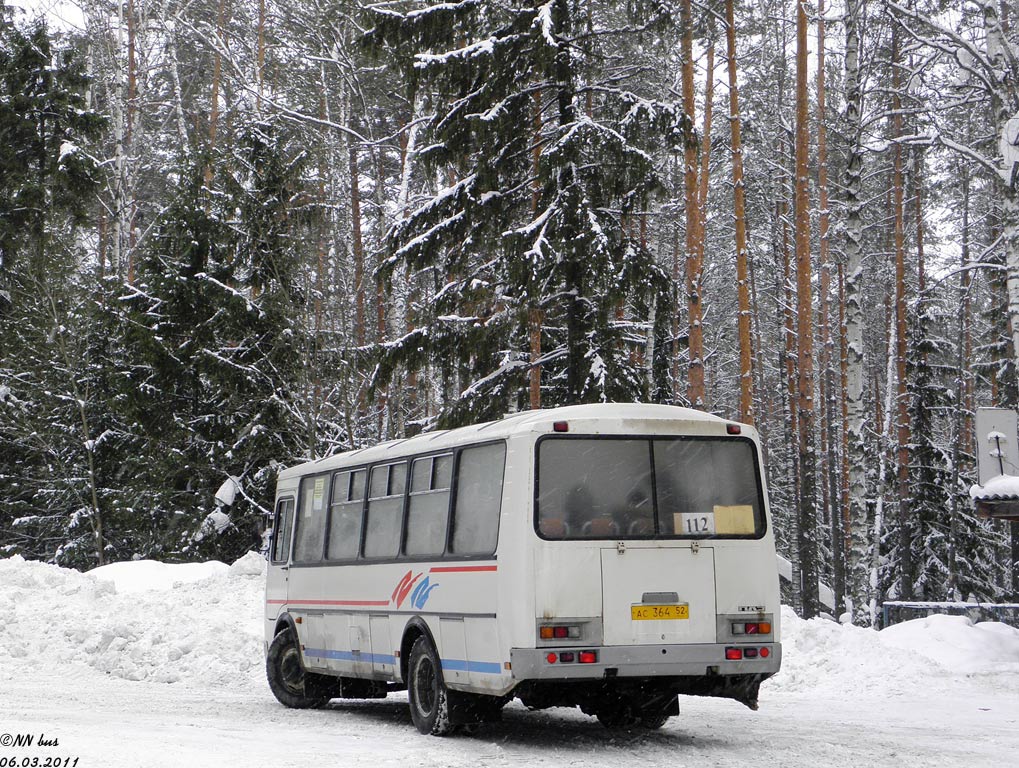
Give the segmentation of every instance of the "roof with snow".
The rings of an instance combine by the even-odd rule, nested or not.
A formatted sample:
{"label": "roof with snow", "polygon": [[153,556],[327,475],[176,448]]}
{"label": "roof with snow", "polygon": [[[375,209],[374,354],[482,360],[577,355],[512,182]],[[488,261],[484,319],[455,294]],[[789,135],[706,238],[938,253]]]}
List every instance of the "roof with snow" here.
{"label": "roof with snow", "polygon": [[1000,475],[989,479],[985,485],[973,485],[970,489],[970,496],[975,502],[977,511],[980,515],[996,519],[1019,521],[1019,476],[1007,475]]}
{"label": "roof with snow", "polygon": [[[352,464],[366,464],[397,456],[434,451],[468,442],[501,439],[522,432],[552,432],[555,421],[584,422],[579,428],[586,434],[623,434],[660,433],[669,421],[675,424],[671,429],[704,434],[724,434],[724,425],[732,422],[702,411],[676,406],[622,403],[566,406],[558,408],[526,411],[510,415],[500,420],[448,430],[428,432],[409,438],[390,441],[373,446],[343,453],[288,468],[279,474],[280,481]],[[752,427],[743,427],[744,434],[753,433]]]}

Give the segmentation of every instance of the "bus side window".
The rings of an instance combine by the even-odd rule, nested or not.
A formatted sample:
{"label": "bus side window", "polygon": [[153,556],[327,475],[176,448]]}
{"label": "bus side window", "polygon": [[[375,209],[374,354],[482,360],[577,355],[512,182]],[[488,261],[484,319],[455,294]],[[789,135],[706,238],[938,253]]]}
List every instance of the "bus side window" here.
{"label": "bus side window", "polygon": [[369,558],[395,558],[399,553],[403,513],[404,493],[406,486],[407,463],[400,463],[373,467],[371,473],[364,548],[364,557]]}
{"label": "bus side window", "polygon": [[404,549],[405,555],[416,556],[441,555],[445,550],[449,508],[452,455],[419,458],[413,462]]}
{"label": "bus side window", "polygon": [[283,563],[287,561],[289,555],[290,541],[293,520],[294,504],[294,499],[285,499],[280,501],[277,507],[273,527],[273,543],[271,561],[275,563]]}
{"label": "bus side window", "polygon": [[326,557],[330,560],[343,560],[356,558],[358,554],[362,521],[366,470],[358,470],[351,472],[341,472],[334,476],[332,499],[330,510],[329,537]]}
{"label": "bus side window", "polygon": [[466,449],[460,452],[456,481],[456,498],[453,522],[451,552],[463,555],[473,554],[485,555],[494,553],[497,545],[505,460],[505,445],[500,442]]}
{"label": "bus side window", "polygon": [[326,475],[303,478],[301,485],[300,507],[297,522],[295,535],[294,562],[316,562],[322,560],[325,531],[326,489],[328,479]]}

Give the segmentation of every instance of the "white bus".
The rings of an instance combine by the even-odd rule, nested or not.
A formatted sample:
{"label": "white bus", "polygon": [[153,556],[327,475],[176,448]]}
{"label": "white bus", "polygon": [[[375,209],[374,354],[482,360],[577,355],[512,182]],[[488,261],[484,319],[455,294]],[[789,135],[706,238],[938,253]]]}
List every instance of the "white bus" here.
{"label": "white bus", "polygon": [[678,712],[678,694],[730,697],[756,709],[759,684],[780,669],[779,592],[773,533],[755,429],[686,408],[613,403],[523,412],[498,421],[398,440],[289,468],[279,475],[265,596],[265,641],[268,680],[275,697],[289,707],[320,707],[333,697],[371,698],[407,688],[413,722],[422,733],[445,734],[462,724],[496,719],[505,703],[516,696],[528,707],[577,706],[610,727],[659,727]]}

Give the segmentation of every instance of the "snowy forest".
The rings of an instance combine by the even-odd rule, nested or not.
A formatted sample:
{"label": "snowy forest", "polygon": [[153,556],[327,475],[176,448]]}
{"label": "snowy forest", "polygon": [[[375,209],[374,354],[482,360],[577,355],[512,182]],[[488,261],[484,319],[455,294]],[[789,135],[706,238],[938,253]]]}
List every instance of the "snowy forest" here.
{"label": "snowy forest", "polygon": [[[259,546],[279,467],[422,431],[488,420],[516,410],[586,402],[656,402],[696,407],[760,429],[779,550],[797,567],[799,585],[831,584],[839,610],[866,624],[883,599],[1019,599],[1019,525],[977,518],[967,491],[975,481],[975,408],[1019,406],[1016,371],[1019,301],[1019,14],[1009,0],[533,0],[360,0],[79,0],[75,3],[2,2],[0,27],[0,557],[18,554],[80,569],[137,556],[167,561],[231,559]],[[815,587],[786,596],[808,617],[820,611]],[[237,501],[216,515],[215,492],[232,477]]]}

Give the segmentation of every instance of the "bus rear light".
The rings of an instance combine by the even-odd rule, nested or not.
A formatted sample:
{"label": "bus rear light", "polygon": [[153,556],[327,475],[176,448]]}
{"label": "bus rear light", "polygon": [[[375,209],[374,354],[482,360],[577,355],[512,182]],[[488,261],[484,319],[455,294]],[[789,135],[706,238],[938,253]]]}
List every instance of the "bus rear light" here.
{"label": "bus rear light", "polygon": [[737,424],[727,424],[726,428],[727,434],[732,435],[741,435],[741,426]]}
{"label": "bus rear light", "polygon": [[590,650],[585,651],[579,651],[579,663],[597,663],[597,655],[596,651]]}
{"label": "bus rear light", "polygon": [[772,630],[772,626],[770,622],[739,622],[731,624],[732,635],[745,635],[770,634]]}
{"label": "bus rear light", "polygon": [[556,653],[551,652],[547,654],[546,659],[548,663],[552,664],[556,663],[558,657]]}
{"label": "bus rear light", "polygon": [[757,658],[758,654],[758,648],[743,648],[745,658]]}
{"label": "bus rear light", "polygon": [[725,648],[725,656],[726,660],[743,660],[743,650],[740,648],[730,647]]}
{"label": "bus rear light", "polygon": [[579,639],[581,635],[579,625],[548,625],[539,627],[539,636],[542,640],[565,639]]}
{"label": "bus rear light", "polygon": [[573,652],[564,652],[559,652],[559,661],[562,663],[570,663],[574,662],[576,658],[576,654]]}
{"label": "bus rear light", "polygon": [[564,421],[558,421],[553,423],[553,431],[563,433],[568,432],[569,429],[568,422]]}
{"label": "bus rear light", "polygon": [[760,655],[762,658],[766,658],[770,656],[770,649],[766,647],[760,649]]}

